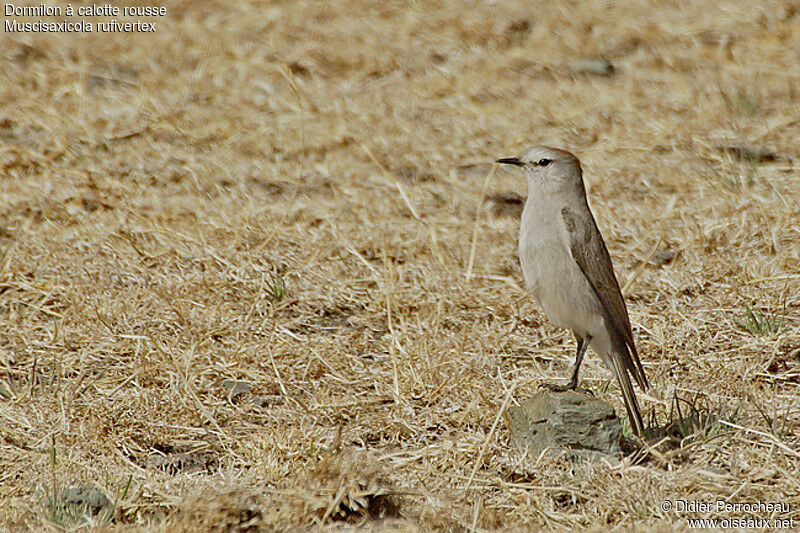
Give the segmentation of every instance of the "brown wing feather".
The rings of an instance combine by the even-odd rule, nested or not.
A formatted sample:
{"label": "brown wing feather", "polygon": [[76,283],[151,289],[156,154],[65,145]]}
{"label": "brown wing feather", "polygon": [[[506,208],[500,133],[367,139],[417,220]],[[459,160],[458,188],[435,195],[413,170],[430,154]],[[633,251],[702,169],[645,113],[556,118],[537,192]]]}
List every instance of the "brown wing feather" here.
{"label": "brown wing feather", "polygon": [[585,213],[589,216],[582,216],[575,211],[567,208],[562,209],[561,213],[569,235],[569,244],[572,256],[583,272],[601,302],[607,320],[618,334],[630,354],[621,354],[626,361],[624,366],[631,372],[639,385],[644,390],[649,386],[635,346],[628,314],[613,268],[610,256],[594,219],[587,205]]}
{"label": "brown wing feather", "polygon": [[644,426],[636,395],[633,389],[628,371],[624,368],[621,368],[620,362],[618,357],[612,357],[611,360],[613,368],[613,372],[623,395],[623,401],[632,429],[637,436],[642,436],[644,431]]}

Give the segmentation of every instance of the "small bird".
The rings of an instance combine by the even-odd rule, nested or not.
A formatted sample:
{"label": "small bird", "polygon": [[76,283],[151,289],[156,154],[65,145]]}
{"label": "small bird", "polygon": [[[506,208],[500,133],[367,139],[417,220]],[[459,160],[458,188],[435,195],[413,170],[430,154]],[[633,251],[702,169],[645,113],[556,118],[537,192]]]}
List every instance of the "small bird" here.
{"label": "small bird", "polygon": [[526,286],[549,319],[555,324],[572,331],[577,341],[577,352],[574,370],[567,386],[547,386],[556,391],[577,390],[579,369],[587,347],[591,346],[615,377],[620,387],[631,426],[636,435],[641,436],[644,428],[636,396],[630,378],[631,374],[642,390],[646,390],[649,385],[635,346],[628,314],[613,268],[610,256],[587,202],[580,161],[568,151],[541,146],[528,148],[520,157],[498,159],[497,163],[522,166],[527,180],[528,194],[522,214],[519,235],[519,257]]}

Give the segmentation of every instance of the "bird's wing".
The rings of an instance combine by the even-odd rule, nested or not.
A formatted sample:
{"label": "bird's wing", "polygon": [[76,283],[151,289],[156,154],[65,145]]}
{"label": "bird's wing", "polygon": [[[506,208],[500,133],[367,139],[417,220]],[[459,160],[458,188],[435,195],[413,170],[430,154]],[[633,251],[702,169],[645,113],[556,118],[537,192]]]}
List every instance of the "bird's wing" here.
{"label": "bird's wing", "polygon": [[584,215],[573,209],[563,208],[561,213],[569,238],[569,248],[572,256],[580,268],[601,302],[606,320],[618,334],[629,354],[623,354],[623,366],[629,370],[643,390],[647,388],[648,383],[635,346],[628,314],[613,268],[610,256],[594,219],[587,205]]}

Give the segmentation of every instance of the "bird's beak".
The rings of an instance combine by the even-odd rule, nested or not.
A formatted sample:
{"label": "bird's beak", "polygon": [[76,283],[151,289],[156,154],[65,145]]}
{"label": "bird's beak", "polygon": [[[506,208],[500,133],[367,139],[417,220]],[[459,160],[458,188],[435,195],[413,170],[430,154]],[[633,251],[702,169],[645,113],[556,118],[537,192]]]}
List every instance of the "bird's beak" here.
{"label": "bird's beak", "polygon": [[504,164],[508,164],[518,166],[524,166],[524,164],[519,158],[515,157],[511,157],[509,158],[503,158],[496,160],[496,163]]}

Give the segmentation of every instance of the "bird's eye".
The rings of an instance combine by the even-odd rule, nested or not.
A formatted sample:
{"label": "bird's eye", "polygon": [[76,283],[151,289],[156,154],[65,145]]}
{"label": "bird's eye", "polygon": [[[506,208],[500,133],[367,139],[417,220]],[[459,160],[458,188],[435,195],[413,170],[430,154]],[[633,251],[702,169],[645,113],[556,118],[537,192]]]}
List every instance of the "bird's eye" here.
{"label": "bird's eye", "polygon": [[545,167],[552,163],[552,161],[551,159],[543,158],[538,161],[537,164],[539,166]]}

